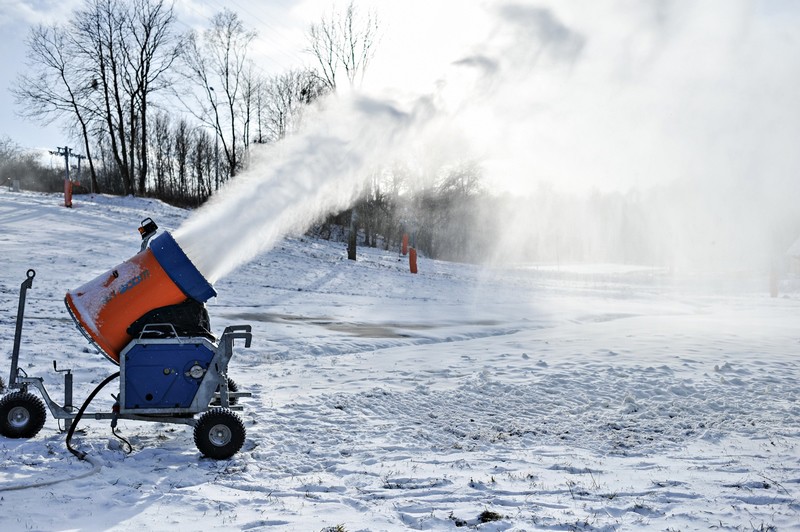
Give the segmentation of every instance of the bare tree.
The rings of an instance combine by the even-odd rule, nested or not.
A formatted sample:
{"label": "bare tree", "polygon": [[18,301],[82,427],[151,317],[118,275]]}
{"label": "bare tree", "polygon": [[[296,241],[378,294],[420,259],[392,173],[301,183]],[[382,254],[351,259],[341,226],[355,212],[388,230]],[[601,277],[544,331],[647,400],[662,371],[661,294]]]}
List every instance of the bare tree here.
{"label": "bare tree", "polygon": [[310,51],[314,56],[319,64],[322,76],[326,84],[331,90],[335,91],[337,86],[336,81],[336,76],[339,66],[337,51],[339,47],[338,25],[333,18],[327,19],[323,16],[319,23],[310,25],[308,37],[310,45]]}
{"label": "bare tree", "polygon": [[363,81],[364,75],[373,56],[378,36],[378,19],[372,10],[363,15],[352,0],[342,13],[334,9],[329,17],[323,16],[318,23],[311,25],[308,32],[309,50],[318,62],[321,72],[321,76],[330,90],[337,91],[337,73],[343,69],[351,89]]}
{"label": "bare tree", "polygon": [[[139,155],[138,190],[140,194],[144,194],[148,170],[148,124],[149,97],[152,93],[165,87],[170,81],[168,74],[173,64],[181,52],[182,42],[173,31],[175,20],[172,4],[167,5],[164,0],[135,0],[126,4],[129,10],[126,18],[128,42],[124,48],[126,65],[125,80],[131,103],[131,112],[138,112],[138,121],[132,115],[131,124],[140,128]],[[132,129],[131,138],[136,138],[136,131]]]}
{"label": "bare tree", "polygon": [[15,101],[22,115],[46,125],[59,120],[67,120],[77,122],[89,165],[93,190],[99,191],[96,171],[91,153],[90,138],[92,112],[87,100],[91,82],[85,71],[75,67],[77,51],[74,41],[64,28],[58,25],[48,26],[39,25],[31,30],[27,39],[27,60],[28,70],[17,78],[12,87]]}
{"label": "bare tree", "polygon": [[[337,73],[343,69],[351,89],[362,83],[368,65],[374,53],[378,30],[378,18],[372,11],[362,16],[355,3],[351,0],[343,12],[339,12],[334,8],[330,17],[323,16],[318,23],[311,25],[308,32],[309,50],[317,60],[324,80],[329,89],[335,92],[337,88]],[[348,246],[348,259],[356,260],[358,221],[358,212],[354,207],[350,214],[350,226]]]}
{"label": "bare tree", "polygon": [[201,89],[197,99],[202,111],[196,112],[192,103],[185,103],[197,118],[214,129],[221,143],[230,178],[235,176],[242,164],[242,157],[247,145],[248,116],[243,111],[248,109],[248,99],[252,97],[254,84],[248,74],[249,63],[247,56],[250,45],[256,36],[255,32],[246,29],[238,15],[227,8],[212,17],[210,28],[205,31],[201,37],[195,32],[190,32],[184,56],[188,78]]}
{"label": "bare tree", "polygon": [[372,58],[377,37],[378,23],[376,15],[370,11],[363,18],[352,0],[346,9],[341,22],[341,48],[339,52],[339,58],[351,87],[356,86],[356,80],[360,84],[363,80],[367,67]]}
{"label": "bare tree", "polygon": [[192,148],[189,155],[190,162],[196,185],[194,193],[198,205],[207,199],[212,194],[212,165],[214,160],[213,143],[206,130],[202,128],[196,128],[192,137]]}
{"label": "bare tree", "polygon": [[184,201],[188,194],[188,164],[191,140],[189,125],[185,118],[179,121],[175,130],[175,164],[177,172],[177,180],[175,192],[173,193]]}
{"label": "bare tree", "polygon": [[473,160],[467,160],[445,169],[440,177],[438,187],[441,195],[457,198],[463,198],[479,194],[482,190],[482,177],[483,171],[479,163]]}
{"label": "bare tree", "polygon": [[269,141],[276,141],[282,139],[297,129],[302,117],[302,112],[305,107],[325,93],[328,89],[326,82],[312,71],[304,70],[291,70],[285,73],[268,79],[263,86],[263,99],[259,106],[259,123],[260,137]]}
{"label": "bare tree", "polygon": [[258,96],[260,88],[263,83],[263,77],[259,75],[255,72],[255,68],[252,62],[248,62],[247,70],[243,78],[242,91],[242,96],[239,108],[242,119],[242,137],[244,154],[247,154],[249,150],[251,127],[255,117],[258,113],[257,106]]}
{"label": "bare tree", "polygon": [[260,76],[254,87],[254,91],[253,96],[255,108],[255,129],[252,135],[252,142],[258,144],[264,144],[270,141],[266,130],[268,117],[267,112],[268,85],[269,81]]}
{"label": "bare tree", "polygon": [[102,136],[108,140],[107,148],[117,170],[125,194],[132,194],[135,189],[135,182],[132,170],[133,162],[130,146],[133,136],[130,131],[131,123],[130,119],[132,102],[126,98],[123,83],[123,53],[125,38],[125,25],[121,17],[121,7],[117,0],[89,0],[83,8],[75,13],[71,23],[71,33],[78,52],[76,60],[92,77],[90,84],[95,93],[90,104],[94,112],[94,119],[103,124]]}
{"label": "bare tree", "polygon": [[154,148],[151,153],[153,160],[153,168],[155,180],[155,193],[161,197],[165,194],[166,188],[166,184],[169,172],[168,167],[170,165],[172,156],[172,138],[170,130],[170,116],[166,113],[157,113],[151,123],[151,131],[149,137],[153,139],[154,143]]}

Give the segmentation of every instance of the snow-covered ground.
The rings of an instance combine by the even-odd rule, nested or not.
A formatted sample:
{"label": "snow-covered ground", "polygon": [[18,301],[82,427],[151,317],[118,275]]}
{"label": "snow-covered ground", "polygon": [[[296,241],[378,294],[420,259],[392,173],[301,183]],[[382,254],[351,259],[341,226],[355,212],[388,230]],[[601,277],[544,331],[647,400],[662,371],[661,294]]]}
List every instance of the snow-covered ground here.
{"label": "snow-covered ground", "polygon": [[[32,440],[0,439],[0,530],[372,530],[682,530],[800,530],[800,294],[769,298],[767,276],[680,275],[649,268],[496,267],[491,269],[420,259],[420,274],[412,276],[397,251],[361,249],[358,263],[346,260],[343,245],[305,238],[289,238],[216,284],[219,296],[208,305],[214,331],[240,322],[253,325],[253,347],[237,349],[229,370],[234,380],[254,397],[243,400],[247,440],[241,452],[226,462],[200,458],[189,427],[122,421],[119,428],[134,446],[127,455],[105,421],[84,420],[75,445],[104,464],[97,473],[42,488],[9,490],[39,481],[83,476],[92,466],[71,456],[52,416]],[[150,216],[164,229],[176,230],[187,213],[152,200],[77,196],[72,210],[61,207],[59,196],[0,190],[0,333],[2,377],[7,381],[19,287],[29,267],[37,271],[27,305],[21,365],[28,374],[43,377],[53,396],[62,397],[62,376],[53,371],[52,360],[75,371],[77,403],[117,368],[93,350],[75,328],[63,304],[64,294],[137,253],[137,226]],[[107,411],[113,402],[107,388],[91,410]]]}

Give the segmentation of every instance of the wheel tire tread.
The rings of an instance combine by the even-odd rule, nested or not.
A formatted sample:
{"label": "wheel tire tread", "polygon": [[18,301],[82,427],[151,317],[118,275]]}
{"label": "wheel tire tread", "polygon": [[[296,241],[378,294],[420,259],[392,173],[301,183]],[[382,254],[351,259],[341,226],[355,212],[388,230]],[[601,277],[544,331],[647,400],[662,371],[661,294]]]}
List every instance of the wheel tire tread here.
{"label": "wheel tire tread", "polygon": [[[246,431],[243,423],[238,415],[226,408],[215,408],[205,412],[197,421],[194,428],[194,440],[198,449],[204,456],[218,460],[230,458],[240,450],[244,443],[246,436]],[[232,436],[231,441],[222,447],[212,444],[209,437],[209,430],[217,424],[225,424],[230,428]]]}
{"label": "wheel tire tread", "polygon": [[[36,396],[28,392],[16,391],[3,396],[0,400],[0,434],[9,438],[33,438],[43,427],[47,417],[46,408],[42,400]],[[8,421],[8,415],[11,409],[21,406],[27,408],[30,416],[29,422],[22,427],[13,427]]]}

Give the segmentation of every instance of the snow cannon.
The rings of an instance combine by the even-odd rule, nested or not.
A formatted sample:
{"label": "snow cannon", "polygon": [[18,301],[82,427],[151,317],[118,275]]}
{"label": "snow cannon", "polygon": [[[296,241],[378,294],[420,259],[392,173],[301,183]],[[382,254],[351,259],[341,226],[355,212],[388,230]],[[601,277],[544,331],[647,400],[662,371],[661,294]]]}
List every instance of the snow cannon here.
{"label": "snow cannon", "polygon": [[120,353],[132,339],[131,328],[136,321],[156,309],[178,305],[188,302],[204,303],[218,294],[193,264],[169,232],[165,232],[152,240],[148,249],[147,244],[157,228],[151,219],[146,219],[140,228],[143,240],[141,251],[130,259],[74,290],[68,291],[65,302],[69,312],[83,334],[112,362],[119,365]]}
{"label": "snow cannon", "polygon": [[[119,419],[188,425],[193,427],[195,444],[204,457],[227,460],[241,449],[246,437],[245,427],[237,412],[243,409],[238,400],[252,395],[241,390],[228,375],[228,366],[234,352],[234,342],[243,341],[245,349],[251,347],[251,325],[228,325],[218,338],[212,332],[204,303],[217,294],[168,231],[154,238],[157,228],[152,219],[144,219],[139,230],[142,240],[139,252],[128,260],[67,294],[65,300],[67,308],[82,334],[108,358],[119,366],[119,370],[102,381],[78,409],[73,402],[73,370],[61,368],[53,360],[53,370],[64,375],[64,403],[59,405],[48,393],[43,377],[29,375],[19,363],[26,294],[32,287],[36,271],[29,269],[21,286],[7,395],[0,398],[0,436],[11,438],[32,438],[44,427],[47,407],[55,419],[65,420],[66,444],[70,452],[83,459],[85,454],[71,447],[70,442],[80,419],[85,415],[96,420],[110,420],[113,435]],[[119,379],[119,394],[111,394],[115,401],[108,410],[89,413],[85,410],[101,389],[115,379]],[[31,393],[30,389],[37,389],[42,399]]]}

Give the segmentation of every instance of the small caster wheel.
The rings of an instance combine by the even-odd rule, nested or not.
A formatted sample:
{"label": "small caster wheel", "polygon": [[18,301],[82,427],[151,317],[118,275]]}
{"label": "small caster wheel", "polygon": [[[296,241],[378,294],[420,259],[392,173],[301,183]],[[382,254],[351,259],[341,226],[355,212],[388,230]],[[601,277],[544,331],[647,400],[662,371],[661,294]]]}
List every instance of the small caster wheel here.
{"label": "small caster wheel", "polygon": [[222,408],[214,408],[201,415],[194,428],[194,438],[197,448],[204,456],[215,459],[227,459],[237,453],[241,448],[245,440],[246,434],[245,428],[240,418],[232,411]]}
{"label": "small caster wheel", "polygon": [[9,438],[32,438],[43,428],[46,418],[46,411],[44,403],[36,396],[27,392],[14,392],[0,398],[0,434]]}

